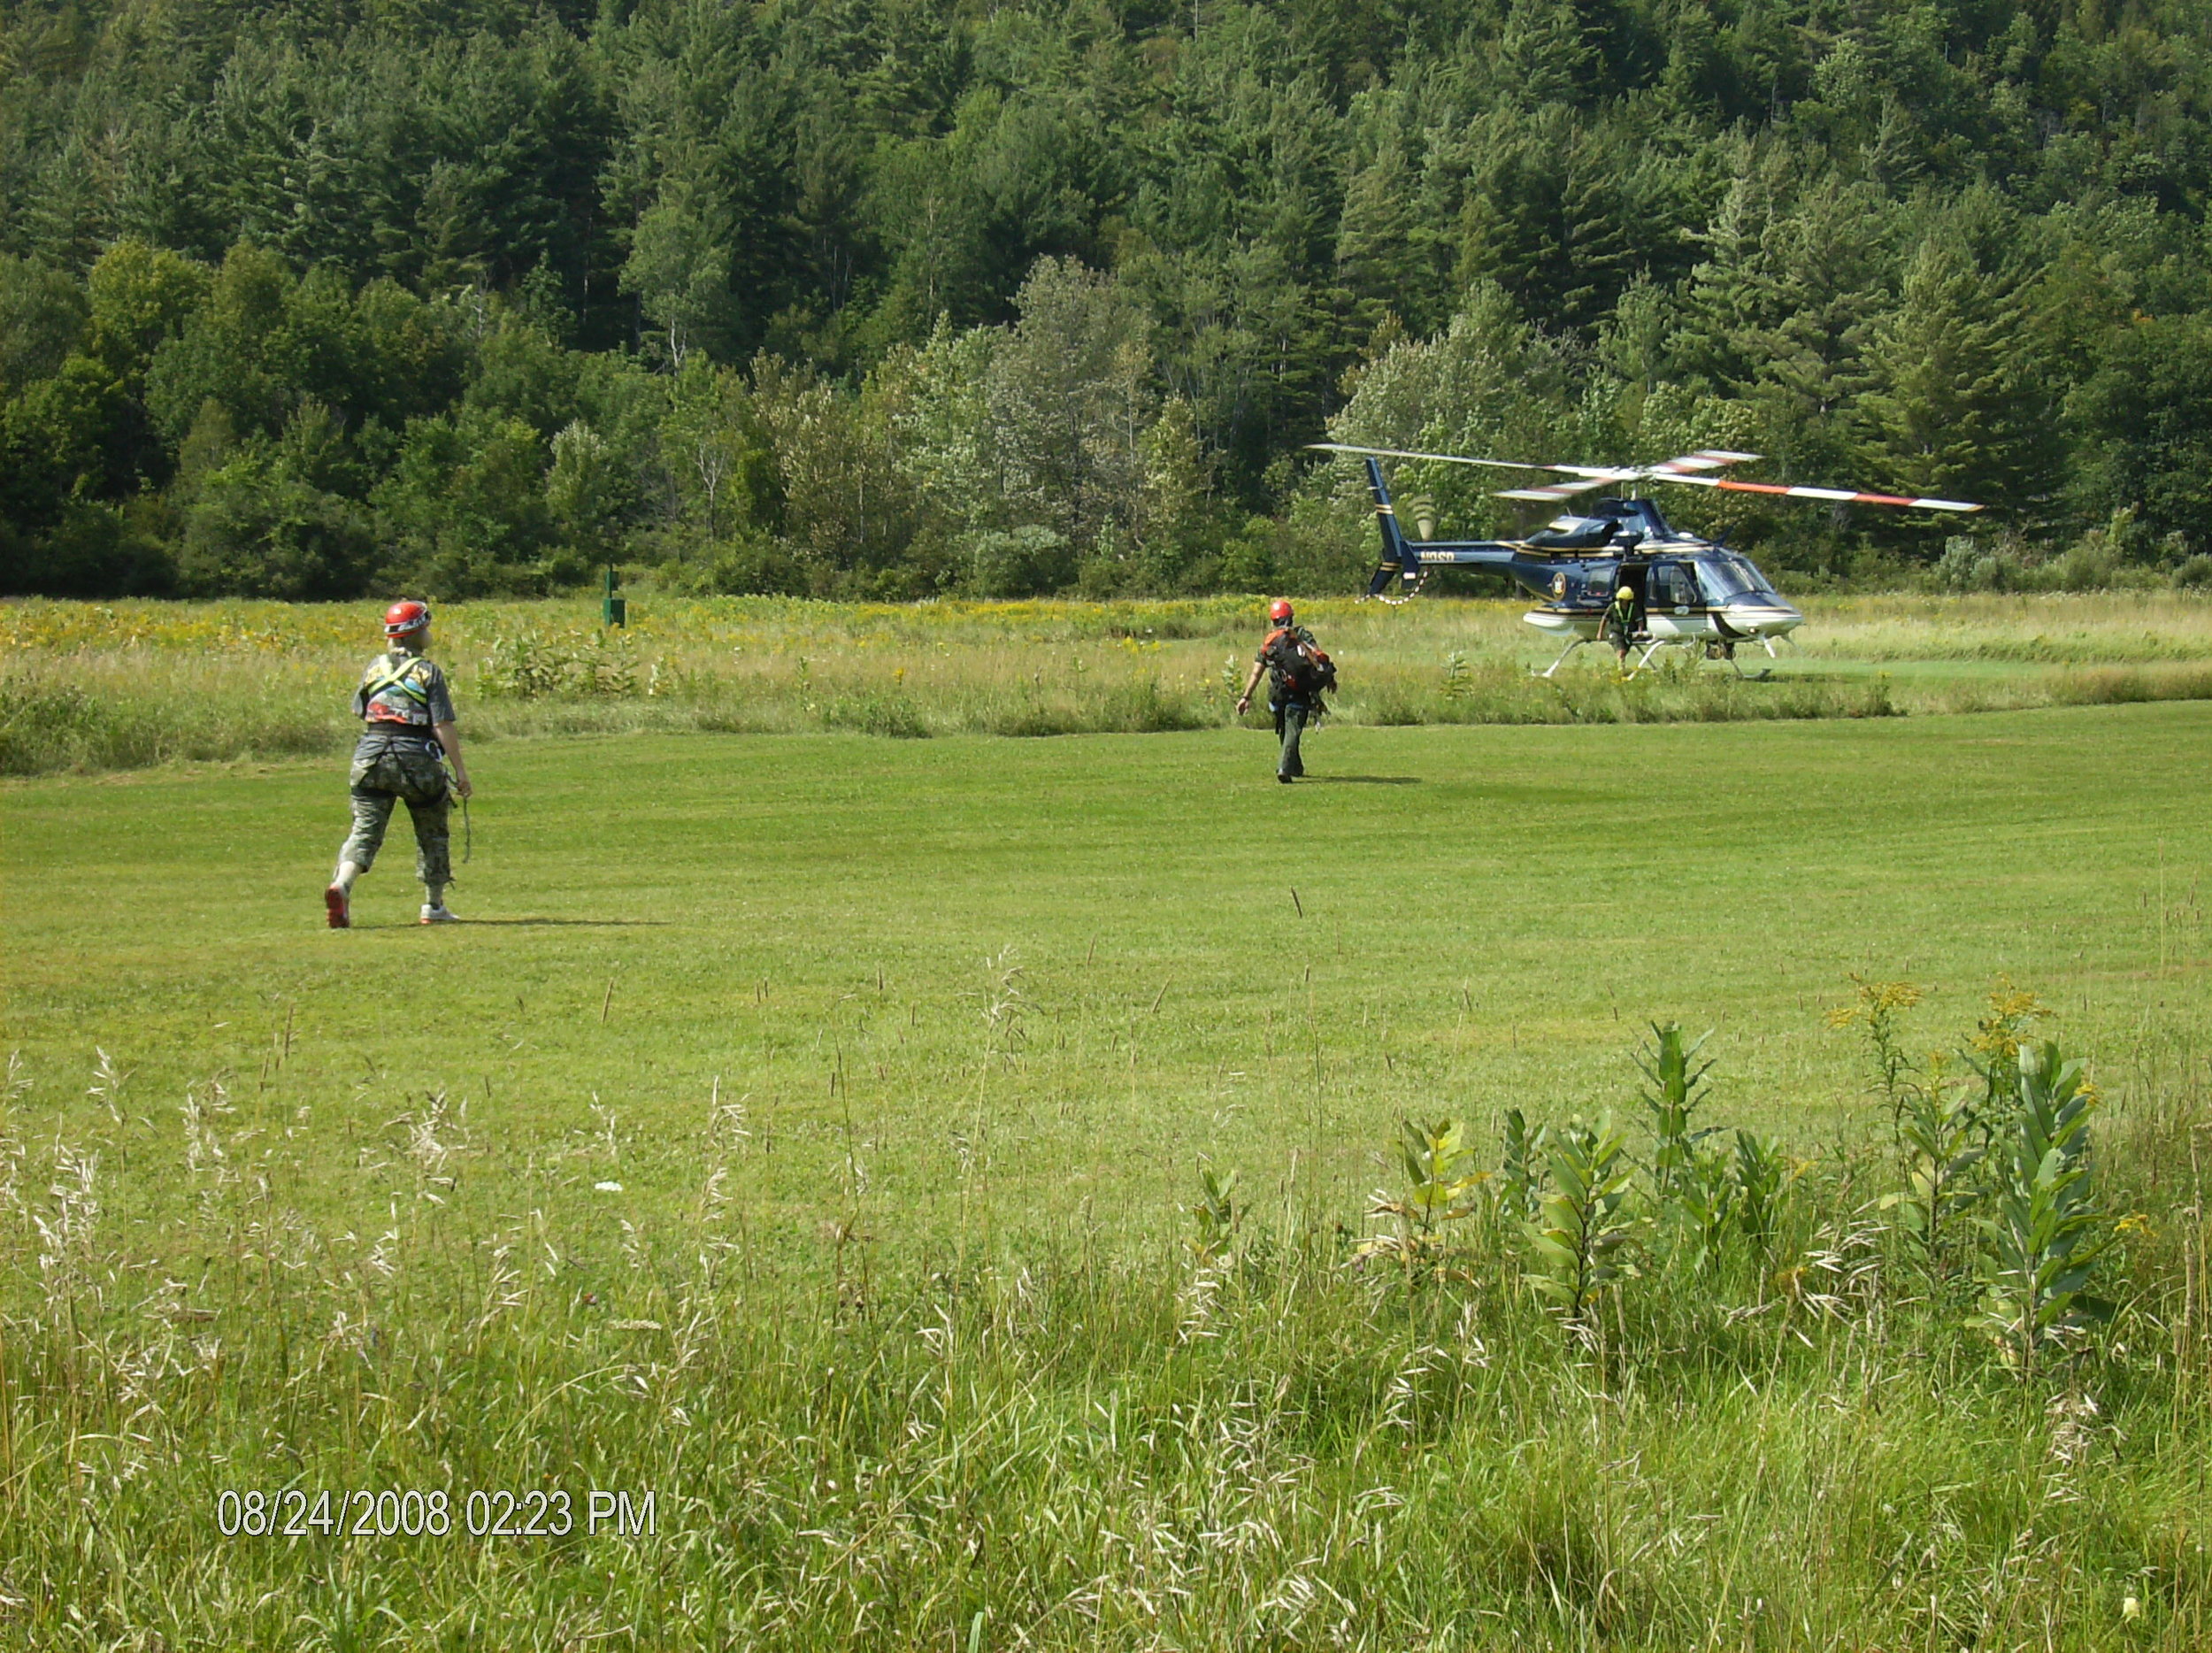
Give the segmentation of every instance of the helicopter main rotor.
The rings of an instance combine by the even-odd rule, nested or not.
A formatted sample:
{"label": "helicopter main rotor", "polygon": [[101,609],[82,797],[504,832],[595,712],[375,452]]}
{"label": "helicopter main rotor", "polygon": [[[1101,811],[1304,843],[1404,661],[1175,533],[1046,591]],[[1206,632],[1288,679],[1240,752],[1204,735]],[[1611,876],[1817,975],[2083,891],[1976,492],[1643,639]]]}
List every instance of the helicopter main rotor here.
{"label": "helicopter main rotor", "polygon": [[1930,497],[1913,497],[1860,490],[1746,481],[1709,473],[1761,458],[1760,454],[1708,449],[1645,466],[1608,467],[1527,462],[1325,442],[1306,445],[1311,450],[1351,455],[1394,457],[1508,469],[1548,472],[1571,477],[1574,481],[1495,491],[1498,497],[1561,503],[1589,490],[1611,484],[1661,481],[1770,496],[1955,512],[1973,512],[1984,509],[1979,504]]}

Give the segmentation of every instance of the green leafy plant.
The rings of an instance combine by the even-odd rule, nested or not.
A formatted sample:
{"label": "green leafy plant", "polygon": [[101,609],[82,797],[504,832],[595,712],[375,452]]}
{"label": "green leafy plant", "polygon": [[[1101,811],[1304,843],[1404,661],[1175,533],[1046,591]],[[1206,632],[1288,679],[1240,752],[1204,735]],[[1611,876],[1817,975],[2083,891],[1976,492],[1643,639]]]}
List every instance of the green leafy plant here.
{"label": "green leafy plant", "polygon": [[1713,1064],[1694,1065],[1696,1057],[1710,1033],[1686,1042],[1678,1023],[1654,1024],[1654,1043],[1635,1060],[1652,1088],[1640,1097],[1655,1139],[1649,1169],[1655,1196],[1663,1205],[1676,1198],[1684,1182],[1694,1176],[1699,1143],[1712,1132],[1691,1127],[1694,1115],[1705,1098],[1699,1094]]}
{"label": "green leafy plant", "polygon": [[1445,698],[1455,700],[1466,698],[1472,690],[1471,675],[1464,650],[1454,650],[1447,654],[1440,692]]}
{"label": "green leafy plant", "polygon": [[1451,1119],[1425,1123],[1402,1120],[1399,1151],[1409,1187],[1402,1199],[1380,1189],[1372,1196],[1368,1215],[1396,1219],[1398,1232],[1371,1236],[1356,1249],[1356,1257],[1388,1256],[1408,1263],[1439,1260],[1443,1251],[1443,1225],[1467,1218],[1476,1209],[1470,1197],[1489,1173],[1469,1168],[1471,1157],[1463,1125]]}
{"label": "green leafy plant", "polygon": [[1736,1130],[1733,1172],[1736,1225],[1755,1251],[1763,1253],[1771,1244],[1778,1230],[1784,1196],[1801,1170],[1783,1154],[1778,1138],[1758,1136],[1741,1129]]}
{"label": "green leafy plant", "polygon": [[1498,1179],[1498,1194],[1501,1203],[1513,1220],[1524,1223],[1536,1215],[1543,1179],[1542,1158],[1549,1136],[1549,1126],[1540,1125],[1532,1132],[1520,1108],[1509,1109],[1504,1117],[1504,1139],[1502,1162]]}
{"label": "green leafy plant", "polygon": [[2087,1290],[2098,1261],[2115,1241],[2114,1225],[2094,1202],[2089,1159],[2089,1128],[2098,1096],[2083,1077],[2081,1061],[2062,1062],[2056,1042],[2027,1042],[2017,1048],[2017,1109],[1994,1157],[1994,1212],[1982,1220],[1982,1320],[2024,1380],[2032,1380],[2046,1357],[2066,1351],[2093,1324],[2110,1317],[2111,1304]]}
{"label": "green leafy plant", "polygon": [[1701,1273],[1712,1267],[1722,1255],[1737,1207],[1738,1187],[1734,1172],[1725,1155],[1701,1153],[1695,1156],[1688,1171],[1676,1184],[1673,1209],[1677,1214],[1680,1237],[1677,1255],[1692,1272]]}
{"label": "green leafy plant", "polygon": [[1947,1080],[1939,1058],[1932,1058],[1926,1080],[1905,1088],[1898,1136],[1904,1157],[1905,1188],[1883,1197],[1880,1209],[1894,1211],[1904,1250],[1932,1286],[1947,1278],[1960,1240],[1961,1222],[1981,1192],[1973,1179],[1987,1151],[1981,1142],[1978,1113],[1970,1096]]}
{"label": "green leafy plant", "polygon": [[1546,1155],[1552,1187],[1540,1197],[1538,1216],[1525,1226],[1533,1266],[1523,1275],[1526,1283],[1571,1322],[1583,1322],[1601,1293],[1631,1271],[1621,1255],[1634,1230],[1624,1212],[1634,1171],[1624,1150],[1624,1138],[1608,1111],[1592,1124],[1576,1119],[1551,1134]]}
{"label": "green leafy plant", "polygon": [[637,657],[628,641],[575,634],[558,635],[527,627],[497,634],[477,667],[476,688],[488,697],[526,700],[552,696],[627,698],[638,694],[640,676]]}
{"label": "green leafy plant", "polygon": [[1219,1175],[1210,1166],[1199,1168],[1200,1191],[1198,1199],[1187,1208],[1194,1221],[1194,1231],[1183,1242],[1199,1266],[1210,1266],[1222,1261],[1232,1251],[1244,1210],[1236,1198],[1237,1172],[1233,1168]]}

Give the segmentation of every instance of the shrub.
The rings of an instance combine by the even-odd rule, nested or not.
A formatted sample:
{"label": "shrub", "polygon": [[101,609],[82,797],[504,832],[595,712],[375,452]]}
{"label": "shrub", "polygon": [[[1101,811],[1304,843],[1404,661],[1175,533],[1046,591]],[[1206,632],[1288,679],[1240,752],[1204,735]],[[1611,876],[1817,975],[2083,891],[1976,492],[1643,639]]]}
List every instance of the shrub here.
{"label": "shrub", "polygon": [[357,504],[290,474],[259,454],[249,452],[205,475],[188,515],[178,570],[183,584],[197,593],[320,601],[357,596],[367,588],[374,548],[367,516]]}
{"label": "shrub", "polygon": [[479,691],[489,696],[529,700],[551,696],[627,697],[639,692],[638,660],[626,637],[617,639],[576,634],[559,637],[530,629],[497,634],[479,665],[476,681]]}
{"label": "shrub", "polygon": [[824,707],[821,716],[828,727],[892,738],[928,738],[932,733],[918,706],[905,693],[895,691],[865,691],[835,697]]}

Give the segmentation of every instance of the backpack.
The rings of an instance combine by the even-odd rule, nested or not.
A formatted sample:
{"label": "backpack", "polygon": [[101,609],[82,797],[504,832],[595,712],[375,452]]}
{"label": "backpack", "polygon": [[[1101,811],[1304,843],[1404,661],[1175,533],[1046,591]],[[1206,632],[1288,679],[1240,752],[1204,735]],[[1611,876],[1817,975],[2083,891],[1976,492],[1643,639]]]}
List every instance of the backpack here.
{"label": "backpack", "polygon": [[1312,703],[1337,688],[1337,673],[1332,658],[1314,643],[1310,635],[1301,628],[1279,630],[1270,641],[1274,673],[1279,689],[1289,697]]}

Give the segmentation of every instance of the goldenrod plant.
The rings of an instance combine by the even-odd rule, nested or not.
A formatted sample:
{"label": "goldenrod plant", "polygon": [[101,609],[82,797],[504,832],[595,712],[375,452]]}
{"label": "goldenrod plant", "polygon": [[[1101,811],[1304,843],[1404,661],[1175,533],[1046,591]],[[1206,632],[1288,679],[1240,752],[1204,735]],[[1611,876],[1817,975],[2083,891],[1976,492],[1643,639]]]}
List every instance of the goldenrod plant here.
{"label": "goldenrod plant", "polygon": [[1986,996],[1986,1009],[1969,1042],[1965,1058],[1984,1080],[1985,1095],[1978,1114],[1986,1139],[1994,1149],[1996,1135],[2002,1134],[2020,1100],[2020,1052],[2039,1023],[2055,1013],[2032,992],[2015,988],[2008,976],[2001,976]]}
{"label": "goldenrod plant", "polygon": [[1924,992],[1918,984],[1906,980],[1881,980],[1854,972],[1848,976],[1855,989],[1853,1000],[1829,1011],[1828,1025],[1837,1029],[1862,1028],[1876,1088],[1891,1113],[1893,1134],[1901,1126],[1906,1077],[1915,1066],[1902,1042],[1901,1024],[1903,1017],[1921,1002]]}

